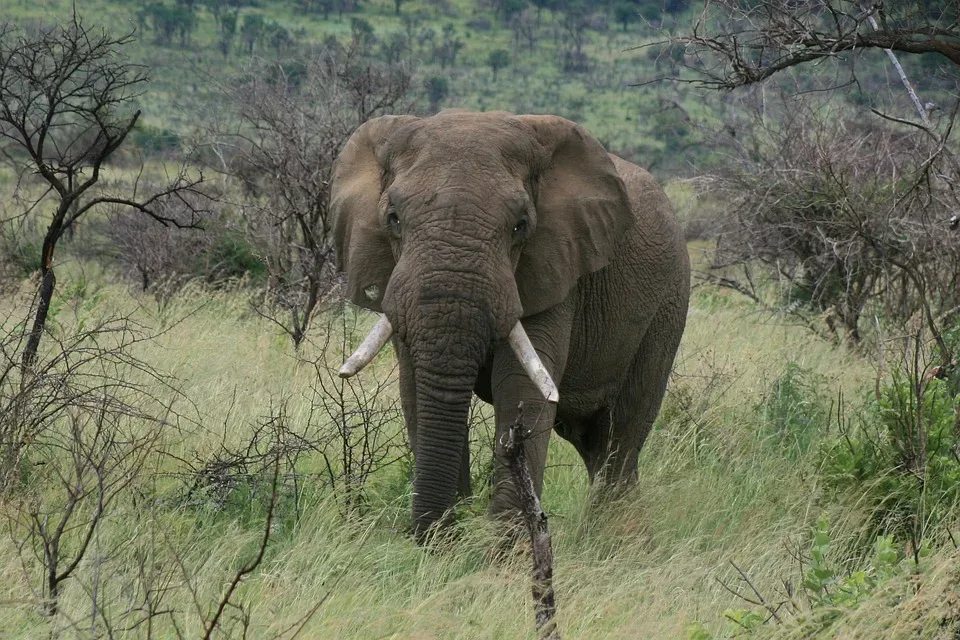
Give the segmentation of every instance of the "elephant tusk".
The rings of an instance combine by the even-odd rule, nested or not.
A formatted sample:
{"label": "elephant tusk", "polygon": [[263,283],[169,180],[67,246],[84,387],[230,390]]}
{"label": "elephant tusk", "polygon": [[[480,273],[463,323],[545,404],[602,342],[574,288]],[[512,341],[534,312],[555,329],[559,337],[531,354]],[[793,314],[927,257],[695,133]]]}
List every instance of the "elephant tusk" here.
{"label": "elephant tusk", "polygon": [[536,352],[520,321],[518,321],[510,333],[508,340],[513,350],[526,372],[548,402],[557,403],[559,399],[559,392],[549,373]]}
{"label": "elephant tusk", "polygon": [[391,337],[393,329],[387,317],[382,315],[378,322],[360,345],[339,370],[339,377],[348,378],[356,374],[371,362]]}

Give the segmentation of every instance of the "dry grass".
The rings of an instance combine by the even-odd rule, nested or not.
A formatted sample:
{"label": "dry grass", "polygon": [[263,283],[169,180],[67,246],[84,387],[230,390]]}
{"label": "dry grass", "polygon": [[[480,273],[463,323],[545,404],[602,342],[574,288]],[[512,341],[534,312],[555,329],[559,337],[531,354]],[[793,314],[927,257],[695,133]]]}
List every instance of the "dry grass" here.
{"label": "dry grass", "polygon": [[[552,442],[544,498],[555,543],[559,628],[567,638],[685,638],[698,620],[719,638],[735,631],[722,614],[745,604],[720,584],[741,587],[731,561],[744,570],[760,591],[774,595],[784,579],[798,580],[790,544],[807,544],[811,525],[822,512],[830,513],[837,539],[863,526],[861,513],[823,498],[812,453],[790,459],[762,435],[757,407],[791,361],[818,376],[829,395],[842,388],[851,399],[873,380],[869,364],[812,337],[808,331],[751,315],[740,302],[719,291],[696,295],[662,418],[641,457],[639,487],[613,505],[592,505],[585,472],[571,446],[557,438]],[[262,533],[263,503],[254,490],[220,506],[179,502],[178,461],[207,455],[225,442],[244,442],[258,423],[282,406],[291,430],[307,428],[314,369],[303,362],[320,356],[324,339],[319,330],[298,356],[276,329],[250,312],[243,289],[186,288],[162,314],[152,312],[149,298],[137,302],[122,285],[100,287],[96,306],[64,305],[56,321],[61,332],[92,315],[129,310],[161,332],[138,355],[179,381],[181,420],[164,443],[172,457],[159,459],[128,499],[118,501],[99,532],[96,548],[64,591],[59,619],[47,621],[38,614],[8,530],[0,535],[0,627],[6,637],[34,637],[52,627],[86,638],[93,624],[90,591],[96,573],[103,606],[117,617],[133,605],[139,566],[167,589],[161,606],[176,613],[155,619],[153,635],[174,637],[173,619],[186,637],[202,636],[202,622],[234,572],[255,554]],[[483,499],[462,514],[457,538],[431,550],[418,547],[406,534],[410,490],[399,462],[377,472],[371,482],[367,515],[343,519],[332,494],[308,483],[301,494],[282,502],[264,562],[242,586],[236,598],[250,612],[250,637],[291,636],[302,622],[300,637],[373,638],[534,638],[527,559],[520,553],[493,560],[497,534],[482,514]],[[935,553],[922,590],[904,596],[913,581],[899,578],[832,627],[836,638],[879,637],[868,632],[884,629],[883,637],[907,637],[958,608],[952,555]],[[796,624],[761,628],[762,637],[806,637]],[[394,362],[389,354],[378,360],[377,373],[385,376]],[[117,636],[144,637],[145,628],[138,628]],[[315,471],[317,460],[305,460],[303,472]],[[335,346],[327,350],[334,361],[343,354]],[[0,312],[7,313],[13,302],[2,302]],[[63,282],[80,276],[76,268]]]}

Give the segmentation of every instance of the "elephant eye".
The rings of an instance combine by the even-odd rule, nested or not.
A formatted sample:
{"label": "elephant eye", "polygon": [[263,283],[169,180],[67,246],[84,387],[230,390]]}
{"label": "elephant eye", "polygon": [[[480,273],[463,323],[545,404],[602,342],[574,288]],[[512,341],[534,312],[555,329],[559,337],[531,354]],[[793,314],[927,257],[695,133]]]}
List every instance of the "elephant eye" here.
{"label": "elephant eye", "polygon": [[520,217],[520,218],[512,229],[512,236],[515,241],[518,241],[524,239],[527,233],[529,226],[529,218],[525,215]]}
{"label": "elephant eye", "polygon": [[387,220],[388,225],[391,231],[395,235],[400,236],[401,226],[400,220],[392,206],[388,213]]}

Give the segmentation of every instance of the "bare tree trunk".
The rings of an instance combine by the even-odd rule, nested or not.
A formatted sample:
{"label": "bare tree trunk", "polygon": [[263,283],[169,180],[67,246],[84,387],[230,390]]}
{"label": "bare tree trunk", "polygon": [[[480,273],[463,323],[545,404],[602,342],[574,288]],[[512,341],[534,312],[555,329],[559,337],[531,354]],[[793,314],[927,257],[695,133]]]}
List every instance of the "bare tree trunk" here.
{"label": "bare tree trunk", "polygon": [[556,613],[555,595],[552,583],[553,573],[553,556],[551,538],[548,528],[547,517],[543,511],[535,490],[526,459],[523,442],[528,435],[523,422],[523,402],[518,405],[518,417],[508,432],[505,447],[508,465],[512,474],[530,538],[533,563],[533,591],[536,626],[540,638],[546,640],[561,640],[554,618]]}
{"label": "bare tree trunk", "polygon": [[22,357],[22,366],[25,371],[31,368],[35,362],[41,336],[43,332],[56,282],[56,278],[52,266],[51,256],[54,244],[45,242],[43,273],[38,291],[38,302],[33,324]]}

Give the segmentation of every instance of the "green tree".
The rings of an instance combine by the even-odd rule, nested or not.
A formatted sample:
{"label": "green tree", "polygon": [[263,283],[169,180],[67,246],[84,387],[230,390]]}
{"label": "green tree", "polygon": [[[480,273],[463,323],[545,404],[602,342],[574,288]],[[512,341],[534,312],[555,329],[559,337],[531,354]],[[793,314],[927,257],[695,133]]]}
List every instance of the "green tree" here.
{"label": "green tree", "polygon": [[430,104],[430,110],[435,113],[440,109],[440,103],[449,95],[449,81],[445,76],[435,75],[426,79],[425,86]]}
{"label": "green tree", "polygon": [[527,0],[496,0],[494,7],[495,13],[504,23],[508,23],[513,16],[522,12],[527,7]]}
{"label": "green tree", "polygon": [[238,14],[238,10],[224,12],[220,18],[220,35],[219,46],[220,50],[225,57],[229,56],[237,30]]}
{"label": "green tree", "polygon": [[189,46],[191,36],[197,25],[196,16],[192,5],[179,4],[175,5],[168,5],[162,2],[150,2],[139,12],[137,17],[140,28],[145,29],[148,23],[154,32],[156,43],[164,45],[172,45],[174,36],[177,36],[181,47]]}
{"label": "green tree", "polygon": [[497,50],[491,51],[487,59],[487,65],[491,68],[493,76],[493,81],[496,82],[499,70],[509,65],[510,61],[510,57],[509,52],[503,49],[495,49]]}
{"label": "green tree", "polygon": [[614,9],[615,20],[620,23],[624,32],[626,32],[629,24],[636,22],[639,16],[638,6],[634,0],[619,0]]}
{"label": "green tree", "polygon": [[355,17],[350,18],[351,37],[354,45],[363,55],[369,55],[372,44],[376,41],[374,28],[366,19]]}
{"label": "green tree", "polygon": [[266,24],[262,15],[258,14],[245,14],[240,31],[241,37],[246,47],[249,54],[253,54],[256,43],[260,40]]}

